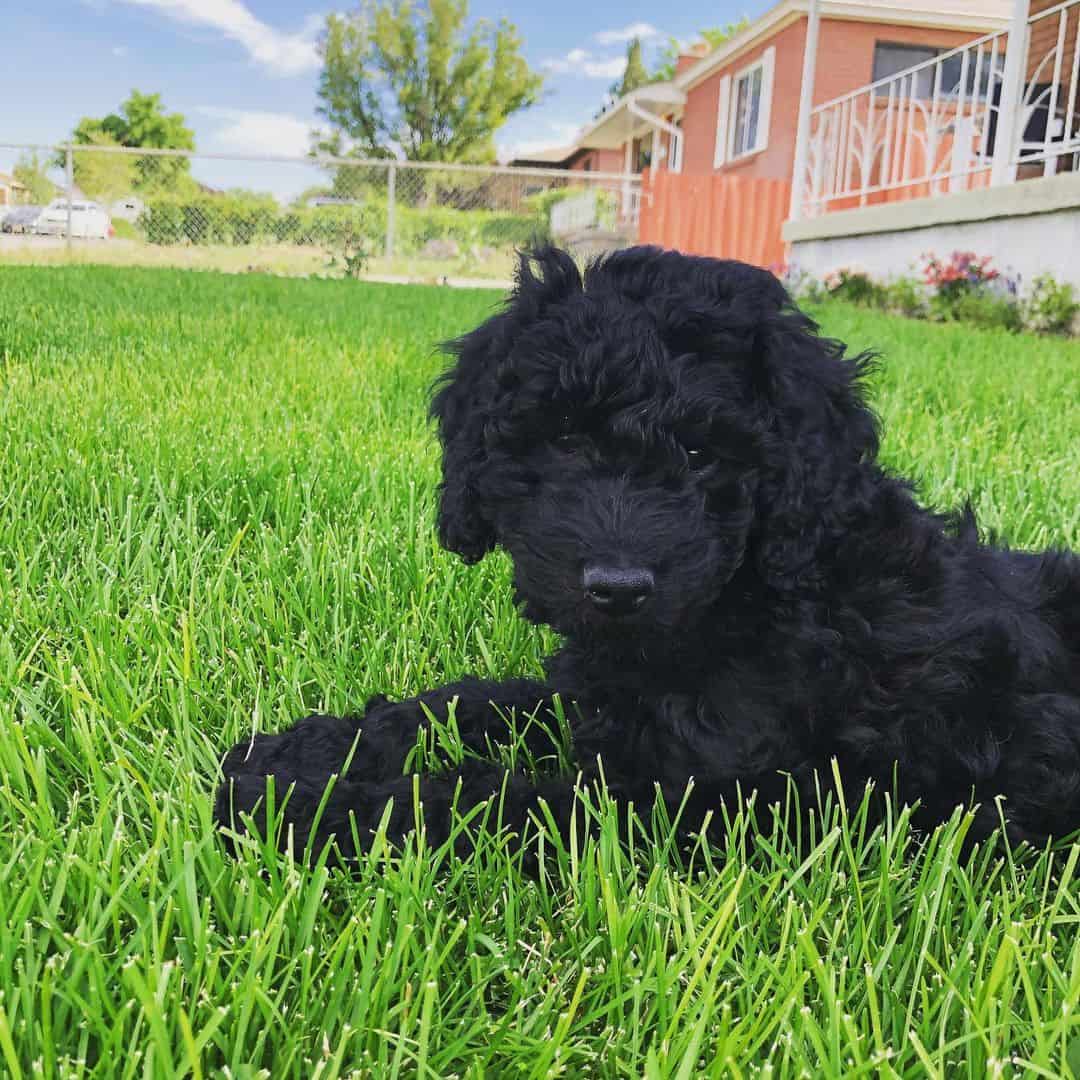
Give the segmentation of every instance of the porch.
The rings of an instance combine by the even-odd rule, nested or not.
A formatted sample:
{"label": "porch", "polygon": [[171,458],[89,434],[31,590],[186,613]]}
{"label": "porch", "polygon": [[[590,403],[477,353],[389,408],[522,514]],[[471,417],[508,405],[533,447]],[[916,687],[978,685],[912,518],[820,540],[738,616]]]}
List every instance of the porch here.
{"label": "porch", "polygon": [[1074,257],[1080,231],[1080,0],[1017,0],[1009,30],[988,35],[833,100],[811,108],[814,58],[808,44],[809,87],[805,83],[790,218],[783,231],[794,263],[814,274],[852,263],[881,276],[902,272],[925,251],[964,248],[995,256],[995,261],[1025,276],[1047,271],[1080,286],[1080,269]]}

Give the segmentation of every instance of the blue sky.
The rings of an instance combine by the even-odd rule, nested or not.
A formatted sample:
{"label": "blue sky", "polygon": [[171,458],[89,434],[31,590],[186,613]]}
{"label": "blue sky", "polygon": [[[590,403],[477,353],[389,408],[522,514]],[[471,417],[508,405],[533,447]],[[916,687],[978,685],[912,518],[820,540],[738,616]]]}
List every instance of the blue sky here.
{"label": "blue sky", "polygon": [[[315,39],[326,12],[351,9],[352,4],[323,0],[39,0],[26,4],[9,0],[0,22],[5,43],[0,82],[0,142],[61,142],[82,115],[102,115],[116,107],[133,88],[160,92],[168,108],[185,114],[200,150],[217,153],[302,155],[315,117],[318,68]],[[597,0],[584,6],[577,0],[509,3],[471,0],[471,17],[508,18],[521,30],[529,63],[546,75],[543,102],[512,119],[497,137],[503,154],[565,143],[592,116],[621,69],[628,37],[639,34],[652,52],[671,36],[691,41],[699,28],[759,14],[770,6],[769,0],[686,0],[673,9],[639,0]],[[307,170],[202,162],[195,172],[209,183],[259,187],[285,194],[311,183]],[[15,155],[0,149],[0,169],[8,170]]]}

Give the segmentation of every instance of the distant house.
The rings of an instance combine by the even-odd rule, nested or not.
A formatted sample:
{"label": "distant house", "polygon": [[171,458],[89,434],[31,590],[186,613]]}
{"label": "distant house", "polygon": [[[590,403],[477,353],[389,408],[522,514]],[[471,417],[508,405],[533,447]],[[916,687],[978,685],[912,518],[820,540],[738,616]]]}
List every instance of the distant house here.
{"label": "distant house", "polygon": [[557,147],[527,152],[514,157],[507,162],[509,166],[519,168],[548,169],[554,168],[559,169],[567,167],[567,162],[577,151],[575,147]]}
{"label": "distant house", "polygon": [[12,176],[6,173],[0,172],[0,206],[10,206],[24,204],[29,201],[29,190]]}
{"label": "distant house", "polygon": [[[806,48],[809,0],[783,0],[715,50],[680,55],[673,80],[642,87],[617,101],[583,130],[575,142],[576,162],[592,161],[629,172],[664,169],[694,175],[726,174],[746,177],[791,180],[794,165],[804,53]],[[820,0],[820,31],[814,103],[823,102],[932,58],[987,33],[1007,28],[1012,0],[937,0],[932,4],[910,4],[900,0]]]}
{"label": "distant house", "polygon": [[596,149],[579,145],[566,147],[560,147],[532,152],[513,158],[508,164],[515,167],[542,169],[562,169],[590,172],[623,172],[622,154],[620,150]]}

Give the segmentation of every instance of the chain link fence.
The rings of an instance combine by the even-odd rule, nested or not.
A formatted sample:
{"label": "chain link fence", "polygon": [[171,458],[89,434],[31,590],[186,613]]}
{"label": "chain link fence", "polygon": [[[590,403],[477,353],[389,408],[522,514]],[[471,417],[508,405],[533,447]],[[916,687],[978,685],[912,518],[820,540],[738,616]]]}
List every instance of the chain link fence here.
{"label": "chain link fence", "polygon": [[47,183],[10,183],[0,207],[0,261],[45,262],[82,261],[311,275],[397,278],[428,281],[504,281],[511,276],[516,249],[551,240],[587,256],[637,242],[641,187],[639,176],[546,169],[454,165],[343,158],[258,158],[76,145],[0,147],[4,151],[37,154]]}

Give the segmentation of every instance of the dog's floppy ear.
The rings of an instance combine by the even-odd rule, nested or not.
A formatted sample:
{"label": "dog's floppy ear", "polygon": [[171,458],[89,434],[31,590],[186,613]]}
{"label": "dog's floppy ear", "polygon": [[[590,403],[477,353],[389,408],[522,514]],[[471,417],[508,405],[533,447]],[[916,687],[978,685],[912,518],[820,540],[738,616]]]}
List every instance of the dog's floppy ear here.
{"label": "dog's floppy ear", "polygon": [[484,458],[484,421],[490,402],[491,369],[502,334],[500,324],[506,316],[497,316],[467,335],[446,345],[445,349],[457,358],[455,363],[438,381],[429,414],[437,422],[442,451],[442,481],[440,485],[437,524],[439,539],[443,547],[460,555],[468,563],[478,562],[495,544],[495,534],[491,523],[481,504],[476,488],[477,472]]}
{"label": "dog's floppy ear", "polygon": [[790,308],[767,317],[758,338],[753,374],[765,409],[764,463],[758,493],[757,565],[764,578],[773,587],[787,589],[813,582],[818,552],[824,542],[841,534],[848,519],[871,495],[871,471],[865,466],[876,457],[878,446],[877,420],[863,397],[862,380],[873,362],[872,353],[846,358],[843,344],[819,337],[814,322]]}
{"label": "dog's floppy ear", "polygon": [[581,275],[571,257],[558,249],[548,247],[521,254],[517,270],[516,284],[505,309],[462,338],[447,344],[444,349],[457,360],[438,382],[429,414],[436,420],[443,449],[442,480],[439,493],[438,530],[442,546],[461,555],[467,563],[477,562],[494,547],[497,540],[482,484],[482,474],[488,455],[486,436],[497,424],[497,412],[507,399],[499,390],[499,379],[511,374],[514,341],[521,329],[542,316],[548,306],[582,289]]}

